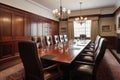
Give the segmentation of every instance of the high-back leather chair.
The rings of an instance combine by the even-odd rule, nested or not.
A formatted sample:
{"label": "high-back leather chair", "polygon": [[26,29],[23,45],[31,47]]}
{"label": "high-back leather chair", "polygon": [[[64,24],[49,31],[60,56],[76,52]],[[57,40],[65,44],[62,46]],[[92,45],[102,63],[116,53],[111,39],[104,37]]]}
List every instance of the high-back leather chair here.
{"label": "high-back leather chair", "polygon": [[55,44],[57,44],[61,41],[59,41],[59,36],[58,35],[54,35],[54,40]]}
{"label": "high-back leather chair", "polygon": [[95,64],[98,64],[96,66],[99,64],[103,57],[104,56],[107,45],[107,40],[105,38],[101,38],[100,41],[98,48],[96,51],[96,52],[94,56],[95,62]]}
{"label": "high-back leather chair", "polygon": [[63,35],[59,35],[60,42],[64,42],[64,36]]}
{"label": "high-back leather chair", "polygon": [[32,39],[31,40],[35,42],[37,46],[37,48],[41,48],[42,47],[41,38],[40,36],[32,36]]}
{"label": "high-back leather chair", "polygon": [[64,41],[67,42],[68,40],[68,39],[67,35],[63,35],[64,37]]}
{"label": "high-back leather chair", "polygon": [[77,60],[87,62],[94,62],[95,60],[96,55],[100,52],[97,52],[100,50],[101,44],[104,38],[101,38],[99,42],[99,45],[98,45],[96,50],[91,52],[87,52],[89,51],[82,53],[81,54],[77,59]]}
{"label": "high-back leather chair", "polygon": [[86,38],[86,34],[81,34],[80,37],[81,40],[85,40]]}
{"label": "high-back leather chair", "polygon": [[91,48],[92,46],[95,50],[99,44],[99,43],[101,36],[97,35],[95,42],[91,44]]}
{"label": "high-back leather chair", "polygon": [[[44,68],[41,60],[38,56],[38,52],[37,47],[35,42],[31,41],[20,41],[18,44],[20,56],[21,60],[22,60],[25,72],[25,80],[47,80],[51,78],[55,78],[60,76],[61,74],[58,69],[60,67],[56,64],[52,65],[47,67],[48,68]],[[56,69],[57,72],[55,74],[55,70],[53,74],[52,71],[50,73],[49,70],[53,70],[51,69]]]}
{"label": "high-back leather chair", "polygon": [[83,75],[85,79],[86,78],[90,80],[95,80],[96,78],[96,72],[101,61],[105,53],[106,48],[107,44],[107,42],[105,38],[101,38],[100,43],[97,50],[96,51],[94,58],[94,61],[92,62],[88,62],[76,61],[75,66],[71,73],[72,74],[74,74],[73,78],[74,77],[75,79],[75,76],[80,77],[78,76],[82,77]]}
{"label": "high-back leather chair", "polygon": [[101,37],[102,36],[97,36],[94,44],[91,43],[91,47],[90,45],[89,48],[83,50],[85,51],[82,52],[87,53],[87,55],[95,55],[93,53],[96,51],[99,45],[99,44]]}
{"label": "high-back leather chair", "polygon": [[94,43],[94,44],[98,43],[100,38],[101,38],[98,34],[96,38],[96,39]]}
{"label": "high-back leather chair", "polygon": [[42,48],[44,48],[45,49],[47,45],[46,42],[45,36],[41,36],[41,42]]}
{"label": "high-back leather chair", "polygon": [[47,46],[53,45],[53,43],[52,36],[45,36]]}
{"label": "high-back leather chair", "polygon": [[36,36],[32,36],[31,40],[37,43],[38,41],[38,37]]}
{"label": "high-back leather chair", "polygon": [[101,37],[102,36],[97,36],[94,46],[94,48],[95,52],[97,48],[98,48]]}

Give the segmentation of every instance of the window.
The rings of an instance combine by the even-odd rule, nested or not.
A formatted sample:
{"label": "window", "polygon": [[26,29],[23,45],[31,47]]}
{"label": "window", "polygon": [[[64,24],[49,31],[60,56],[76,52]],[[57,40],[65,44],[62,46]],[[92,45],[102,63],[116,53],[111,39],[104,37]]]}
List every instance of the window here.
{"label": "window", "polygon": [[46,23],[32,23],[31,26],[31,36],[44,36],[52,34],[51,33],[50,24],[45,22]]}
{"label": "window", "polygon": [[32,23],[31,26],[31,34],[32,36],[36,36],[37,34],[37,23]]}
{"label": "window", "polygon": [[74,22],[74,37],[80,37],[80,34],[86,34],[87,37],[91,37],[91,20],[87,20],[86,22],[81,25],[81,24],[75,21]]}
{"label": "window", "polygon": [[50,24],[46,23],[43,23],[43,36],[46,36],[51,34]]}

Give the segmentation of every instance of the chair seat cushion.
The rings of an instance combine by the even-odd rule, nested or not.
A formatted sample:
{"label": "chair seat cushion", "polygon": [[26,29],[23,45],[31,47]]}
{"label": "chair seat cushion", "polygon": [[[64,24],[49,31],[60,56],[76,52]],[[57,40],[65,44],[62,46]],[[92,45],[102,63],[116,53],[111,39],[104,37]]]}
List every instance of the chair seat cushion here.
{"label": "chair seat cushion", "polygon": [[80,64],[77,68],[77,73],[80,73],[78,74],[83,73],[81,74],[85,73],[84,74],[92,75],[93,70],[93,66],[92,65]]}
{"label": "chair seat cushion", "polygon": [[80,58],[81,61],[90,62],[94,62],[94,58],[91,56],[82,56],[81,60]]}
{"label": "chair seat cushion", "polygon": [[93,48],[88,48],[90,49],[84,49],[84,52],[90,52],[94,50]]}
{"label": "chair seat cushion", "polygon": [[49,70],[46,72],[44,72],[44,79],[47,80],[58,79],[56,78],[60,77],[60,73],[58,73],[58,71],[54,69],[53,70]]}
{"label": "chair seat cushion", "polygon": [[82,55],[94,56],[94,53],[92,52],[85,52],[87,53],[82,53]]}

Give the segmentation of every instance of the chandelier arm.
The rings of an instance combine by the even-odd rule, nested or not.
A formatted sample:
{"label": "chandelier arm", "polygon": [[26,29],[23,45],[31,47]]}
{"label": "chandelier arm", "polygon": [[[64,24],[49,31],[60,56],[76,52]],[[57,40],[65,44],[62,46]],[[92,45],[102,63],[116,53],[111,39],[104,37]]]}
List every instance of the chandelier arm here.
{"label": "chandelier arm", "polygon": [[60,0],[60,8],[58,9],[53,10],[53,14],[60,20],[64,19],[68,19],[69,15],[71,12],[70,10],[66,10],[66,9],[62,7],[62,0]]}

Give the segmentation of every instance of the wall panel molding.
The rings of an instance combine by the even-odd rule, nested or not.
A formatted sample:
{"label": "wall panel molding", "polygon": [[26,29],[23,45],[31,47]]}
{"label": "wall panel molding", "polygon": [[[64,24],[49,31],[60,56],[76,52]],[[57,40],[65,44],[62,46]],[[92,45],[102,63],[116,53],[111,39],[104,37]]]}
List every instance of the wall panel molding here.
{"label": "wall panel molding", "polygon": [[0,3],[0,63],[3,63],[7,61],[14,60],[15,58],[15,60],[19,57],[18,52],[19,54],[18,49],[18,42],[21,40],[31,40],[32,35],[31,34],[31,27],[35,27],[31,25],[35,23],[37,27],[42,27],[37,24],[42,23],[48,23],[51,29],[50,30],[50,34],[52,35],[59,34],[59,30],[58,32],[59,26],[59,22],[43,17],[32,13],[21,10],[10,6],[5,5]]}

